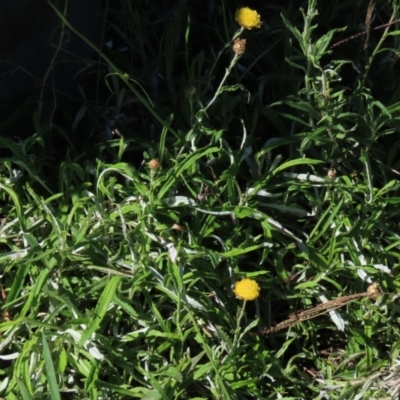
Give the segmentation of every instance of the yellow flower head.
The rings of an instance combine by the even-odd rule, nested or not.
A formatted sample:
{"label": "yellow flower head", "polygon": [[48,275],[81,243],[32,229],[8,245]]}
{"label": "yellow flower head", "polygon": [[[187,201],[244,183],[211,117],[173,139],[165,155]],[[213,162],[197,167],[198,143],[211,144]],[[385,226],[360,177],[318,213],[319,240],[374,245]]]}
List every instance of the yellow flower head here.
{"label": "yellow flower head", "polygon": [[235,18],[239,25],[249,30],[253,29],[254,28],[260,28],[262,24],[262,22],[260,18],[260,15],[255,11],[247,7],[243,7],[236,11],[236,15]]}
{"label": "yellow flower head", "polygon": [[251,301],[256,299],[259,295],[260,288],[257,283],[257,282],[253,280],[248,278],[245,278],[235,283],[234,294],[235,292],[236,297],[247,301],[247,300]]}

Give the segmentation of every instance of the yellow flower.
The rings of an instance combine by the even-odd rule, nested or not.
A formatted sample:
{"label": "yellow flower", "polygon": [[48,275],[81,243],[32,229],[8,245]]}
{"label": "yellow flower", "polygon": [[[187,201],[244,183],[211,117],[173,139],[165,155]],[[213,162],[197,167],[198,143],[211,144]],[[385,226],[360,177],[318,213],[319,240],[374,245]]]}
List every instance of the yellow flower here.
{"label": "yellow flower", "polygon": [[235,283],[234,294],[235,292],[236,297],[248,301],[255,300],[259,295],[260,288],[257,283],[257,282],[253,280],[248,278],[245,278]]}
{"label": "yellow flower", "polygon": [[236,11],[236,15],[235,18],[238,23],[238,24],[247,29],[250,30],[254,28],[260,28],[262,24],[262,22],[260,18],[260,15],[255,11],[247,7],[243,7]]}

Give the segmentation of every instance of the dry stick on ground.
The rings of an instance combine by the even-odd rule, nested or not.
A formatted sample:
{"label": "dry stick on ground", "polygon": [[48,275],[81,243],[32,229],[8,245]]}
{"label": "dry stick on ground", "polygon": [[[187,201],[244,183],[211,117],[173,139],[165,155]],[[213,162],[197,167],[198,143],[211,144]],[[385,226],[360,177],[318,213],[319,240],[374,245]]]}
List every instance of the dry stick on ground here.
{"label": "dry stick on ground", "polygon": [[262,335],[268,335],[287,328],[291,328],[298,323],[311,319],[335,309],[339,308],[353,301],[366,297],[373,299],[377,299],[383,293],[376,282],[368,287],[367,292],[351,295],[339,297],[333,300],[320,304],[315,307],[299,311],[290,315],[287,319],[277,324],[276,326],[267,328],[258,333]]}

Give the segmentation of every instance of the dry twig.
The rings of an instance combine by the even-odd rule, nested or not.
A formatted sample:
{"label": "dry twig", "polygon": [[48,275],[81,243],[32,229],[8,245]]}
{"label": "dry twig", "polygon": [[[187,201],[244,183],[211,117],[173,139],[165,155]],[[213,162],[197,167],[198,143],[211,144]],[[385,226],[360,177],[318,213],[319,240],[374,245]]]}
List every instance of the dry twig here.
{"label": "dry twig", "polygon": [[383,293],[376,282],[368,287],[367,292],[355,294],[354,295],[342,296],[335,299],[311,308],[299,311],[290,315],[287,319],[277,324],[276,326],[267,328],[258,333],[262,335],[268,335],[292,327],[297,324],[324,314],[330,311],[341,307],[353,301],[366,297],[373,299],[377,299]]}

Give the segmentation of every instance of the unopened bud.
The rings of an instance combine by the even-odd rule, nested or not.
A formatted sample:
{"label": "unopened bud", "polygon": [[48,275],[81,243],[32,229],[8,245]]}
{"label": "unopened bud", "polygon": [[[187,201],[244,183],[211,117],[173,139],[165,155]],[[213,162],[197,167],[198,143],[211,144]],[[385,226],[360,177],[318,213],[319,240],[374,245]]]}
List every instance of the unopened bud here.
{"label": "unopened bud", "polygon": [[240,55],[244,54],[246,47],[246,41],[247,40],[238,38],[238,39],[235,40],[232,47],[233,51],[238,55]]}
{"label": "unopened bud", "polygon": [[188,85],[186,88],[186,95],[189,96],[193,96],[196,92],[196,87],[193,85]]}
{"label": "unopened bud", "polygon": [[336,170],[334,168],[330,168],[328,171],[327,176],[330,179],[334,179],[336,176]]}
{"label": "unopened bud", "polygon": [[151,170],[155,170],[159,169],[161,164],[160,163],[158,159],[153,159],[149,161],[148,165]]}

